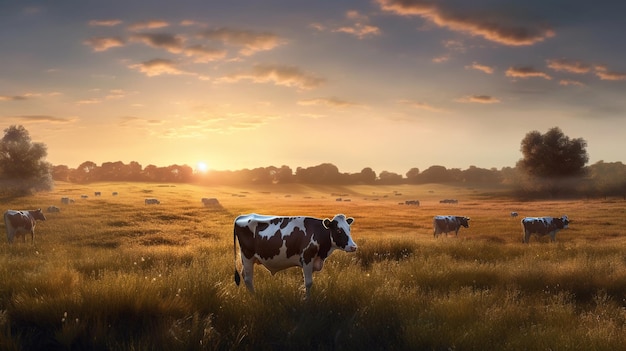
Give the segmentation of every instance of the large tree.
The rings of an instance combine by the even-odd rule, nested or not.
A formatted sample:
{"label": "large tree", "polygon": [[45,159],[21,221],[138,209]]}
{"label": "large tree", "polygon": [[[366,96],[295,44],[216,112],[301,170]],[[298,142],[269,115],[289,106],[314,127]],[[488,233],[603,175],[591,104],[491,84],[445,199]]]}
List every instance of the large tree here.
{"label": "large tree", "polygon": [[4,135],[0,142],[0,177],[2,181],[2,191],[10,193],[14,195],[23,195],[42,190],[48,190],[52,188],[53,184],[51,172],[51,164],[45,161],[47,154],[47,148],[45,144],[41,143],[32,142],[28,131],[22,126],[13,125],[4,130]]}
{"label": "large tree", "polygon": [[523,171],[532,176],[544,178],[562,178],[579,176],[585,173],[585,166],[588,161],[588,157],[586,149],[587,145],[586,141],[581,138],[571,139],[567,136],[557,127],[553,127],[544,134],[537,131],[532,131],[527,134],[521,142],[521,151],[524,157],[519,160],[517,166]]}

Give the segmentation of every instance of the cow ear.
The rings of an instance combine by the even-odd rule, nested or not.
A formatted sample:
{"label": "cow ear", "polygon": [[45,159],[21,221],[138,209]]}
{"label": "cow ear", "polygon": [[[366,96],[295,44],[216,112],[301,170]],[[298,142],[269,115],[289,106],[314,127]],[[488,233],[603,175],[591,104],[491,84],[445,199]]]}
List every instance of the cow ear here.
{"label": "cow ear", "polygon": [[326,218],[322,221],[323,225],[326,229],[330,229],[331,221],[330,219]]}
{"label": "cow ear", "polygon": [[354,221],[354,218],[350,217],[346,219],[346,222],[349,224],[347,225],[351,225]]}

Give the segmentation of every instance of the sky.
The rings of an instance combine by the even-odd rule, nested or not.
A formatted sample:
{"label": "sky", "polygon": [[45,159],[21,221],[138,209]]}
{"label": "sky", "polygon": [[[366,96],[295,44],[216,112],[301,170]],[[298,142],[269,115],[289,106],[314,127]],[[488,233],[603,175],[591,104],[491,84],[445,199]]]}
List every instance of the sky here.
{"label": "sky", "polygon": [[422,170],[434,165],[460,169],[513,167],[521,157],[520,142],[528,132],[559,127],[567,137],[586,139],[590,163],[624,161],[626,121],[626,23],[623,19],[626,1],[537,0],[398,0],[346,1],[322,0],[217,1],[199,0],[75,0],[53,1],[0,0],[0,128],[23,124],[33,141],[47,144],[49,163],[75,168],[83,162],[138,162],[143,166],[188,165],[195,168],[201,161],[211,169],[227,170],[286,165],[294,170],[331,162],[342,172],[355,173],[367,168],[404,174],[413,167]]}

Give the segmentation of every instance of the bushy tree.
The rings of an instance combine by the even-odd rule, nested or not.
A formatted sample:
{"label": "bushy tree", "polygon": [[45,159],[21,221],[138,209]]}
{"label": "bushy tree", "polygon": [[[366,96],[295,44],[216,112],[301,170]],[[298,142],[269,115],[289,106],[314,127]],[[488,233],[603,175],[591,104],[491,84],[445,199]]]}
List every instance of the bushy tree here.
{"label": "bushy tree", "polygon": [[29,194],[35,191],[48,190],[52,189],[53,183],[51,172],[52,166],[45,159],[47,155],[47,148],[45,144],[32,142],[28,131],[22,126],[13,125],[4,130],[4,135],[0,142],[0,178],[2,181],[2,191],[14,195],[24,195]]}
{"label": "bushy tree", "polygon": [[586,150],[587,144],[585,140],[581,138],[570,139],[557,127],[553,127],[544,134],[537,131],[532,131],[527,134],[521,142],[521,150],[523,157],[518,163],[518,167],[528,174],[532,176],[544,178],[563,178],[583,175],[585,170],[585,165],[588,161],[588,156]]}

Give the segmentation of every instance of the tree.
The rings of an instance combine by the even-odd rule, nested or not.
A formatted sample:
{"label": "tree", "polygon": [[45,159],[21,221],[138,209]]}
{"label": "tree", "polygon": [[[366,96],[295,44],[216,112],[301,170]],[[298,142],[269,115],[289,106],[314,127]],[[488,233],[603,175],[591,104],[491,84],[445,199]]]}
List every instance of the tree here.
{"label": "tree", "polygon": [[581,138],[571,139],[563,134],[560,128],[554,126],[544,135],[537,131],[532,131],[527,134],[521,142],[521,151],[524,157],[518,162],[517,166],[528,174],[532,176],[544,178],[561,178],[584,175],[585,169],[585,165],[588,161],[588,156],[586,150],[587,144],[585,140]]}
{"label": "tree", "polygon": [[47,148],[45,144],[32,142],[28,131],[22,126],[13,125],[4,130],[4,135],[0,143],[0,177],[2,180],[2,191],[8,192],[14,195],[24,195],[32,193],[33,191],[50,190],[53,186],[53,181],[51,173],[52,165],[45,161],[47,154]]}

